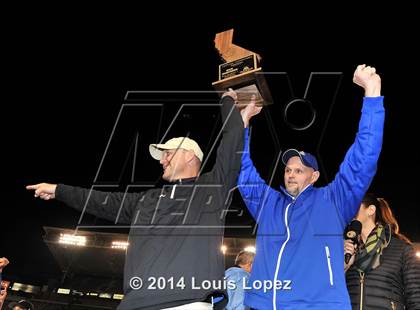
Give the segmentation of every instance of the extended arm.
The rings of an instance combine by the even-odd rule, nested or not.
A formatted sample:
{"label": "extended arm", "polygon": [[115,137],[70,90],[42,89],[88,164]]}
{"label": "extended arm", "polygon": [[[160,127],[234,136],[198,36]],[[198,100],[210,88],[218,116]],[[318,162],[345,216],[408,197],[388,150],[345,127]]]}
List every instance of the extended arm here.
{"label": "extended arm", "polygon": [[348,151],[335,178],[326,188],[326,193],[334,203],[342,216],[345,223],[349,222],[357,212],[364,194],[365,194],[376,172],[377,164],[382,145],[384,122],[385,114],[383,104],[383,97],[380,96],[381,80],[375,69],[361,64],[356,70],[353,79],[354,83],[364,88],[366,97],[364,98],[361,118],[359,124],[359,129],[355,141]]}
{"label": "extended arm", "polygon": [[89,213],[105,219],[123,224],[127,224],[131,223],[132,214],[142,194],[137,193],[104,192],[59,184],[40,183],[35,185],[30,185],[26,187],[29,190],[35,190],[35,196],[45,200],[56,199],[77,210],[82,211],[84,210]]}

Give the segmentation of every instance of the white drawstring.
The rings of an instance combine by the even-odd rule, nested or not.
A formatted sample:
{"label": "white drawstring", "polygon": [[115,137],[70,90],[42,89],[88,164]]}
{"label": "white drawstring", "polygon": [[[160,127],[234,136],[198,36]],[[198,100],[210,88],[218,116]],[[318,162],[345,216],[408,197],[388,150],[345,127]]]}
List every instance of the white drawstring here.
{"label": "white drawstring", "polygon": [[170,199],[173,199],[174,197],[175,189],[177,184],[175,184],[172,189],[170,197]]}

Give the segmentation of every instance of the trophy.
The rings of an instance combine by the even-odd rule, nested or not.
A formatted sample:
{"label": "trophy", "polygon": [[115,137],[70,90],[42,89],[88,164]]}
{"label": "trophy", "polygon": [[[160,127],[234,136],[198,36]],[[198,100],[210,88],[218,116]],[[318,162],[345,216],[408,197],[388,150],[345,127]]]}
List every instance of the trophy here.
{"label": "trophy", "polygon": [[219,66],[219,73],[218,80],[212,83],[213,87],[218,91],[220,95],[229,88],[233,89],[237,92],[239,104],[244,105],[249,103],[252,95],[256,95],[256,105],[262,105],[271,104],[272,100],[270,92],[261,67],[259,65],[261,58],[258,54],[243,48],[232,43],[234,28],[217,34],[214,41],[215,46],[224,63]]}

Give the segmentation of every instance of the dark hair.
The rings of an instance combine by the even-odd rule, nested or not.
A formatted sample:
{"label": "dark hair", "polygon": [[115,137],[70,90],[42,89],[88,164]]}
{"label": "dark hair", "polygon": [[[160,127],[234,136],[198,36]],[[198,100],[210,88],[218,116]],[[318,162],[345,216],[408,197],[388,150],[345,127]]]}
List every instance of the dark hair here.
{"label": "dark hair", "polygon": [[35,309],[33,304],[29,301],[25,300],[21,300],[18,302],[12,302],[8,304],[8,308],[13,309],[16,307],[19,307],[20,309],[29,310],[33,310]]}
{"label": "dark hair", "polygon": [[243,250],[244,251],[239,252],[235,260],[235,265],[239,266],[241,265],[245,265],[251,263],[253,263],[253,261],[255,254],[252,252],[247,251]]}
{"label": "dark hair", "polygon": [[363,198],[362,203],[366,209],[368,207],[373,204],[376,208],[375,217],[375,222],[384,225],[384,226],[389,225],[393,234],[398,238],[410,244],[412,243],[408,238],[399,231],[399,226],[397,221],[387,201],[383,198],[378,198],[375,194],[371,193],[367,193]]}

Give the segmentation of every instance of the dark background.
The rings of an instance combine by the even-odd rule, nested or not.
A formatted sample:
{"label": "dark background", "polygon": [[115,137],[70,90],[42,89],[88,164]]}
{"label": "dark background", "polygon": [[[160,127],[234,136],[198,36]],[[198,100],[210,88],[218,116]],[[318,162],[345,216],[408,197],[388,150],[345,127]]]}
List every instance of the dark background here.
{"label": "dark background", "polygon": [[[56,202],[36,200],[24,185],[41,182],[62,183],[87,187],[92,185],[116,119],[127,92],[133,90],[212,90],[211,83],[217,79],[217,70],[220,60],[213,46],[214,34],[235,27],[234,43],[258,53],[263,57],[262,68],[268,72],[286,72],[293,89],[292,95],[285,76],[269,81],[275,103],[253,120],[252,156],[262,176],[268,181],[274,165],[276,153],[290,147],[303,148],[318,155],[322,164],[322,185],[333,177],[356,133],[363,91],[351,81],[356,65],[363,63],[375,66],[382,79],[386,110],[386,122],[383,149],[372,190],[389,201],[404,233],[414,241],[420,241],[418,193],[419,158],[416,144],[418,132],[418,66],[417,21],[409,14],[410,8],[395,9],[388,15],[362,8],[349,15],[345,8],[330,14],[304,14],[298,9],[250,8],[243,12],[222,6],[199,4],[191,11],[159,5],[155,7],[135,8],[40,7],[16,9],[5,33],[4,79],[3,83],[5,99],[2,105],[1,139],[2,147],[1,225],[0,256],[7,256],[11,262],[5,271],[6,277],[24,282],[42,282],[61,273],[43,240],[43,226],[74,228],[81,214]],[[104,183],[130,183],[123,161],[132,160],[130,148],[137,130],[140,134],[135,181],[140,184],[158,182],[161,167],[147,156],[147,145],[159,139],[182,101],[217,101],[217,95],[180,95],[173,103],[164,102],[165,116],[160,120],[141,110],[123,115],[118,131],[119,138],[110,145],[111,152],[97,181]],[[343,74],[314,78],[308,97],[318,111],[317,121],[308,131],[294,131],[284,123],[282,110],[293,97],[302,98],[311,72],[339,72]],[[192,109],[183,114],[172,134],[189,132],[207,150],[220,124],[217,110],[201,111]],[[242,218],[228,217],[227,224],[253,223],[246,213]],[[244,230],[228,230],[226,236],[250,237]],[[308,109],[299,106],[292,114],[301,116],[308,117]],[[273,178],[273,187],[281,183],[281,169]],[[243,208],[241,200],[235,197],[233,208]],[[90,222],[104,224],[99,220],[90,218]],[[339,85],[335,102],[332,96]]]}

